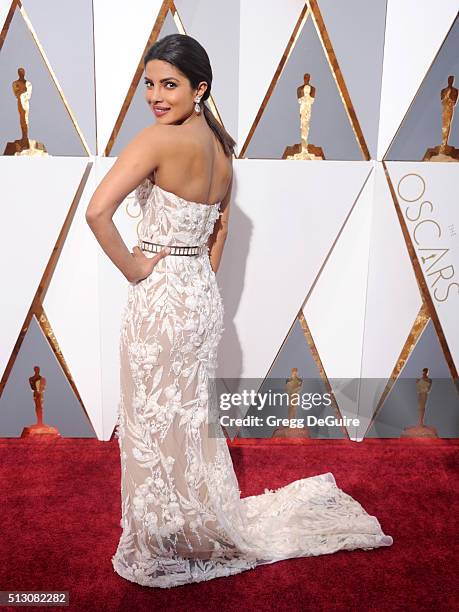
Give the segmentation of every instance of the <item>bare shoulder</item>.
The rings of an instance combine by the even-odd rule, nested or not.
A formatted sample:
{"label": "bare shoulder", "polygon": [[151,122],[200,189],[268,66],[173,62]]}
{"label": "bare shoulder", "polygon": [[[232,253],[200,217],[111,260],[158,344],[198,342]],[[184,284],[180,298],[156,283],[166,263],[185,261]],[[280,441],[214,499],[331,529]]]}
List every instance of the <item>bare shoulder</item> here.
{"label": "bare shoulder", "polygon": [[155,124],[145,127],[133,137],[121,152],[118,158],[122,161],[136,160],[140,157],[147,155],[153,160],[158,163],[162,151],[168,140],[166,130],[164,130],[164,126]]}
{"label": "bare shoulder", "polygon": [[172,126],[157,123],[148,126],[141,130],[131,142],[137,142],[140,146],[149,147],[169,147],[176,134],[175,134]]}
{"label": "bare shoulder", "polygon": [[163,154],[163,159],[176,159],[176,155],[193,155],[200,151],[193,133],[184,126],[163,124],[156,123],[149,126],[140,132],[145,140],[153,147],[160,147]]}

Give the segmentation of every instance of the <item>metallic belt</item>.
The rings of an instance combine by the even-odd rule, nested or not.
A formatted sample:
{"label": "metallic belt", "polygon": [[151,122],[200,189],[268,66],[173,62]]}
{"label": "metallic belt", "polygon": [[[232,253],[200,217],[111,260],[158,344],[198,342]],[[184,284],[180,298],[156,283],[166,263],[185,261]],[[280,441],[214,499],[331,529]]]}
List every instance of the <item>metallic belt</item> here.
{"label": "metallic belt", "polygon": [[184,256],[200,255],[203,251],[204,247],[200,246],[178,246],[166,245],[139,240],[139,246],[141,250],[150,252],[154,253],[158,253],[167,246],[171,249],[170,255]]}

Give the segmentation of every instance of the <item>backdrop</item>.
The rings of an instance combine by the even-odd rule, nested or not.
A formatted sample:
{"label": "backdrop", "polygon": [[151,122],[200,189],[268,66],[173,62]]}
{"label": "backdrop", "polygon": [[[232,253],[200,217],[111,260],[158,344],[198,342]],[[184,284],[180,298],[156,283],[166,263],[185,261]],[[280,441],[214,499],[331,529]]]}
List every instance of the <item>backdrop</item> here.
{"label": "backdrop", "polygon": [[[333,392],[334,405],[313,414],[358,416],[361,425],[311,427],[310,436],[329,438],[399,437],[405,428],[416,423],[418,399],[415,381],[427,366],[433,382],[425,417],[441,437],[459,437],[458,373],[459,359],[459,255],[458,234],[459,120],[454,118],[459,70],[458,0],[443,0],[433,6],[428,0],[195,0],[115,2],[108,0],[0,0],[0,110],[2,222],[0,226],[2,289],[0,328],[0,437],[17,437],[36,417],[29,380],[36,364],[47,380],[44,419],[66,436],[111,439],[117,418],[119,383],[118,345],[121,315],[128,283],[101,250],[85,221],[84,213],[94,189],[131,138],[155,119],[144,101],[142,57],[152,42],[170,33],[186,33],[198,39],[210,55],[214,78],[209,106],[237,142],[230,230],[217,278],[225,305],[225,332],[219,348],[219,376],[228,380],[255,379],[260,389],[279,388],[295,366],[307,387]],[[23,67],[30,137],[49,155],[11,155],[21,133],[19,101],[12,87]],[[131,193],[113,217],[129,248],[136,244],[140,211]],[[271,435],[241,427],[237,436]]]}

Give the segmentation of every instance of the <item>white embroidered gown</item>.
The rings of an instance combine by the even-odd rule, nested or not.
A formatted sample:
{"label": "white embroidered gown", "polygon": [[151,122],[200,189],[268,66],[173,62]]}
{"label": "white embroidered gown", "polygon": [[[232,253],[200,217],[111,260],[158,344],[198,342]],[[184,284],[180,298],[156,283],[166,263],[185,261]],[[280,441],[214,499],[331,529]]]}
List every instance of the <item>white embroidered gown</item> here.
{"label": "white embroidered gown", "polygon": [[230,575],[283,559],[332,553],[341,549],[370,549],[393,544],[392,537],[384,534],[376,517],[368,514],[359,503],[339,488],[331,472],[297,480],[275,491],[266,489],[263,494],[242,498],[225,438],[208,435],[208,382],[216,373],[218,343],[223,331],[223,304],[206,245],[220,212],[220,203],[212,205],[188,201],[151,183],[147,178],[135,191],[143,213],[139,234],[141,239],[162,244],[204,246],[202,254],[197,256],[167,256],[158,263],[149,277],[128,287],[128,297],[122,320],[120,346],[121,368],[121,390],[116,434],[120,448],[122,533],[116,552],[112,558],[114,570],[125,579],[150,587],[171,587]]}

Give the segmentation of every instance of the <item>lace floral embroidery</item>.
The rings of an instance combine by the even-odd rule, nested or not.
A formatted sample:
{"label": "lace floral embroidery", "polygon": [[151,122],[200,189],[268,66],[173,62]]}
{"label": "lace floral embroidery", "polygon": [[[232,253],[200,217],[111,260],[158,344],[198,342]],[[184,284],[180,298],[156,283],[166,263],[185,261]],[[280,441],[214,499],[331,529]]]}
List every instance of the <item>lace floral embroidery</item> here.
{"label": "lace floral embroidery", "polygon": [[[225,438],[209,435],[209,413],[213,414],[214,388],[211,383],[216,371],[218,346],[223,332],[224,307],[207,248],[198,256],[174,256],[161,259],[148,279],[128,286],[127,301],[121,321],[120,350],[120,397],[116,435],[120,446],[122,533],[112,561],[114,570],[124,578],[142,585],[166,588],[235,574],[263,564],[292,557],[325,554],[341,549],[372,548],[392,544],[392,537],[384,535],[377,519],[367,514],[360,504],[338,488],[331,472],[299,480],[275,491],[268,489],[261,495],[242,498]],[[205,205],[186,201],[145,181],[136,189],[136,196],[144,214],[138,231],[142,239],[167,244],[193,246],[206,244],[220,214],[218,205]]]}

